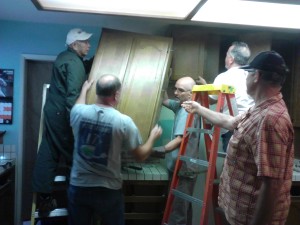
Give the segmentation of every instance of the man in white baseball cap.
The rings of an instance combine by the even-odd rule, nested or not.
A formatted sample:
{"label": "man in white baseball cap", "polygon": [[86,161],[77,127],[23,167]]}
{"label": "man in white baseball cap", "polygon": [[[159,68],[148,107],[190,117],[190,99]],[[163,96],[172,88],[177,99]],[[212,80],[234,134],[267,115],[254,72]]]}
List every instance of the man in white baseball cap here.
{"label": "man in white baseball cap", "polygon": [[88,78],[93,59],[89,60],[84,60],[90,49],[89,39],[93,35],[78,28],[70,30],[67,35],[66,40],[67,49],[59,54],[54,62],[51,81],[44,108],[44,124],[43,137],[38,152],[33,173],[33,191],[39,194],[38,207],[39,217],[46,217],[53,210],[57,207],[56,200],[52,198],[53,183],[61,158],[69,168],[71,168],[74,140],[72,130],[70,124],[70,111],[79,95],[83,84]]}
{"label": "man in white baseball cap", "polygon": [[79,28],[76,28],[72,29],[68,32],[66,40],[66,44],[69,45],[75,42],[76,41],[84,41],[89,40],[92,35],[92,33],[88,33]]}

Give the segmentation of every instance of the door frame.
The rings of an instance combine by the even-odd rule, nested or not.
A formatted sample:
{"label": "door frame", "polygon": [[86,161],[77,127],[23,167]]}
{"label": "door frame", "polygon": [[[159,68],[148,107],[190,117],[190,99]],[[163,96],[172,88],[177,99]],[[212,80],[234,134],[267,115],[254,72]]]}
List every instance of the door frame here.
{"label": "door frame", "polygon": [[15,207],[14,212],[14,224],[19,225],[23,223],[21,214],[22,206],[22,193],[23,171],[22,172],[23,165],[23,161],[24,137],[23,133],[24,125],[24,104],[26,96],[25,95],[25,82],[27,79],[27,60],[40,61],[55,61],[56,57],[57,56],[47,55],[25,54],[21,54],[20,79],[20,92],[23,96],[20,100],[20,105],[23,107],[20,107],[20,121],[19,138],[18,143],[19,149],[16,155],[16,160],[15,183],[15,198],[14,203]]}

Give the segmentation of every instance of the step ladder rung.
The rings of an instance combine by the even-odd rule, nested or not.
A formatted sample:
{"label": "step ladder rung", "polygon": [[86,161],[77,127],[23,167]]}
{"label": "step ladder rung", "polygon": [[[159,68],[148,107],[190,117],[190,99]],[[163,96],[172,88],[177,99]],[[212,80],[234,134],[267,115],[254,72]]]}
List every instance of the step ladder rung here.
{"label": "step ladder rung", "polygon": [[34,215],[36,219],[37,218],[48,218],[57,217],[61,217],[68,216],[68,212],[66,208],[57,208],[50,212],[49,216],[45,217],[39,217],[37,210]]}
{"label": "step ladder rung", "polygon": [[[218,163],[218,157],[225,158],[227,154],[224,152],[219,152],[219,145],[221,134],[221,126],[214,126],[208,121],[202,117],[197,117],[193,114],[189,114],[186,123],[183,138],[175,165],[174,174],[171,184],[162,222],[163,225],[167,225],[171,215],[174,216],[174,211],[172,211],[172,206],[175,196],[191,203],[195,203],[201,206],[201,210],[200,225],[208,225],[210,214],[214,217],[216,225],[222,225],[222,218],[215,211],[211,211],[211,207],[213,208],[217,207],[218,187],[220,183],[217,165]],[[193,88],[192,100],[198,102],[203,106],[210,110],[209,95],[212,94],[218,95],[218,99],[215,111],[222,114],[224,105],[226,102],[231,116],[236,115],[234,110],[236,101],[235,102],[234,88],[227,85],[223,85],[220,87],[216,87],[213,85],[195,85]],[[205,180],[204,185],[204,195],[196,198],[192,192],[182,190],[180,177],[189,177],[189,173],[191,174],[190,178],[197,178],[194,176],[203,172],[199,171],[189,171],[194,167],[190,168],[188,166],[195,166],[198,165],[203,167],[205,171],[205,176],[198,177]],[[195,154],[194,149],[199,149],[197,153],[199,157],[193,158],[185,155]],[[185,161],[191,165],[186,165],[180,161]],[[204,140],[204,145],[202,145],[202,140]],[[194,144],[190,142],[194,140]]]}
{"label": "step ladder rung", "polygon": [[213,130],[209,129],[195,128],[190,127],[186,129],[189,133],[195,132],[196,133],[212,134],[211,135],[215,132]]}
{"label": "step ladder rung", "polygon": [[188,201],[192,203],[195,203],[201,206],[203,205],[203,201],[199,199],[192,196],[186,194],[182,192],[175,189],[172,189],[172,194],[175,196]]}
{"label": "step ladder rung", "polygon": [[217,155],[218,153],[218,157],[220,157],[225,158],[227,154],[226,152],[218,152]]}
{"label": "step ladder rung", "polygon": [[202,166],[206,167],[206,169],[209,165],[208,161],[194,158],[186,156],[182,156],[181,154],[180,159],[180,160],[196,164]]}
{"label": "step ladder rung", "polygon": [[213,184],[218,185],[220,184],[220,179],[214,179]]}

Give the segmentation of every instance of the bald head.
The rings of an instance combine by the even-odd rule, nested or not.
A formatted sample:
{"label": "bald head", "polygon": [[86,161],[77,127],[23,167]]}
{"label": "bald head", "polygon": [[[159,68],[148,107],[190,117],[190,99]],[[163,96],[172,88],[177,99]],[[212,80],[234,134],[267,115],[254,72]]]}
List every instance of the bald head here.
{"label": "bald head", "polygon": [[192,77],[183,77],[179,79],[178,79],[176,83],[175,84],[175,90],[174,94],[176,98],[178,98],[181,103],[185,101],[191,100],[192,94],[192,89],[195,84],[196,84]]}
{"label": "bald head", "polygon": [[194,85],[196,84],[193,78],[189,77],[183,77],[179,79],[178,79],[176,83],[177,84],[184,88],[184,90],[189,91],[191,91]]}
{"label": "bald head", "polygon": [[101,97],[109,97],[115,95],[116,92],[120,90],[121,86],[121,82],[120,82],[119,78],[113,75],[102,75],[98,80],[96,86],[96,94]]}

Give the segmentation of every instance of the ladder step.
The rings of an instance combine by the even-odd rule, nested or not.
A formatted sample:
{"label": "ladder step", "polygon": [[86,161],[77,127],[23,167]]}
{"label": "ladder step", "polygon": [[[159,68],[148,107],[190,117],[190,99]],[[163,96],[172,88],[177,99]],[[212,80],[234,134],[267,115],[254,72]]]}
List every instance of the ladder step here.
{"label": "ladder step", "polygon": [[199,199],[186,194],[182,192],[175,189],[172,189],[172,194],[175,196],[188,201],[192,203],[195,203],[201,206],[203,205],[203,201]]}
{"label": "ladder step", "polygon": [[225,158],[227,154],[228,153],[223,152],[219,152],[217,153],[219,157]]}
{"label": "ladder step", "polygon": [[[210,212],[211,208],[217,207],[217,194],[219,183],[220,183],[218,171],[218,157],[222,158],[226,158],[227,153],[219,151],[219,144],[221,132],[221,127],[215,126],[201,117],[196,117],[190,113],[187,119],[182,143],[180,147],[179,156],[176,161],[173,178],[171,184],[170,193],[168,196],[162,224],[164,225],[168,225],[169,218],[172,216],[172,206],[175,196],[190,203],[195,203],[201,207],[200,225],[208,225],[210,215],[214,216],[215,224],[220,225],[222,224],[220,217],[215,211]],[[209,98],[210,94],[218,95],[218,101],[216,107],[216,112],[222,113],[224,105],[226,102],[231,115],[234,115],[234,108],[233,103],[237,103],[234,100],[234,88],[227,85],[222,85],[217,87],[214,85],[194,85],[192,92],[192,100],[200,103],[206,108],[210,109]],[[199,176],[199,178],[204,180],[204,196],[199,196],[196,199],[193,194],[187,194],[177,189],[179,183],[179,179],[183,177],[188,177],[195,178],[199,174],[203,172],[199,170],[203,170],[205,177]],[[197,148],[199,157],[194,158],[187,156],[186,151],[191,141],[193,141]],[[197,171],[193,168],[189,168],[189,166],[194,166],[196,165],[203,166]],[[188,165],[184,165],[181,161],[185,161]],[[222,213],[220,207],[216,210]],[[204,147],[202,147],[202,140],[204,140]],[[196,134],[193,137],[189,134]],[[197,122],[200,118],[200,124]],[[205,150],[202,155],[202,149]],[[199,125],[203,127],[203,129],[199,127]]]}
{"label": "ladder step", "polygon": [[57,208],[50,212],[49,216],[45,217],[39,217],[38,212],[35,212],[35,218],[46,218],[57,217],[61,217],[68,216],[68,212],[66,208]]}
{"label": "ladder step", "polygon": [[197,159],[190,157],[181,155],[180,158],[180,160],[196,164],[201,166],[208,167],[209,165],[208,161],[204,160]]}
{"label": "ladder step", "polygon": [[195,128],[190,127],[186,129],[188,132],[193,133],[191,132],[199,133],[212,134],[215,132],[213,130],[209,129]]}

